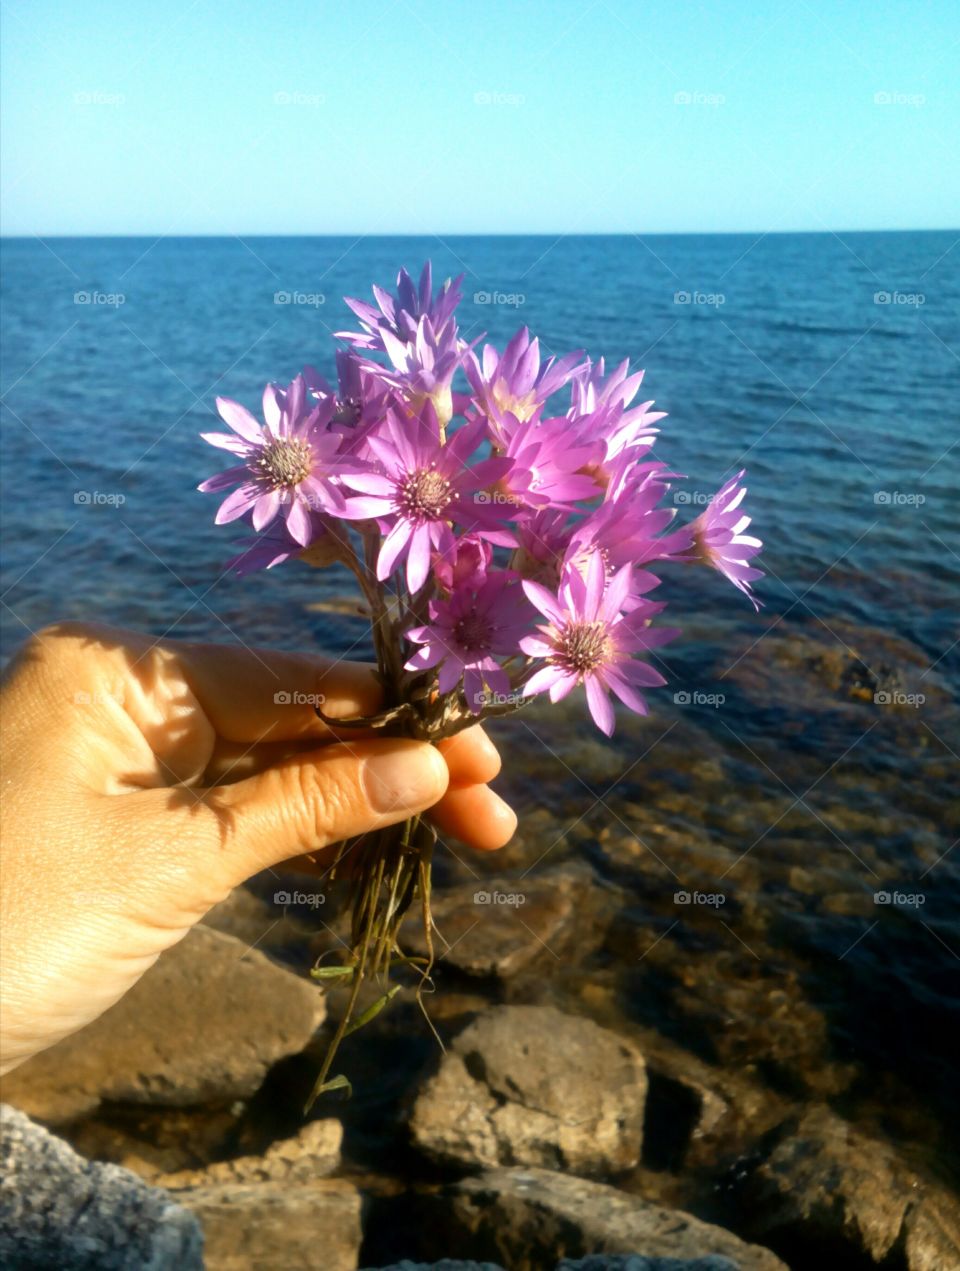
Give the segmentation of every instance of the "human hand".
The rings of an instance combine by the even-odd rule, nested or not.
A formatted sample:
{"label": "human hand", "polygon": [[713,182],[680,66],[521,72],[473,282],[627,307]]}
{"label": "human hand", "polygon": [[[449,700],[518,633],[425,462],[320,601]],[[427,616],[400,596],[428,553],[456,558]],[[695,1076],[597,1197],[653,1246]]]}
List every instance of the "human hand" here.
{"label": "human hand", "polygon": [[499,755],[479,726],[433,747],[424,742],[336,733],[318,719],[312,704],[321,699],[325,715],[344,717],[377,711],[381,692],[369,666],[306,655],[167,641],[101,626],[61,623],[31,639],[10,665],[3,682],[3,864],[0,909],[4,945],[0,983],[0,1073],[91,1022],[125,993],[160,955],[244,880],[261,870],[309,853],[311,868],[322,868],[334,843],[426,811],[438,828],[483,851],[508,842],[517,822],[510,808],[485,785],[499,772]]}

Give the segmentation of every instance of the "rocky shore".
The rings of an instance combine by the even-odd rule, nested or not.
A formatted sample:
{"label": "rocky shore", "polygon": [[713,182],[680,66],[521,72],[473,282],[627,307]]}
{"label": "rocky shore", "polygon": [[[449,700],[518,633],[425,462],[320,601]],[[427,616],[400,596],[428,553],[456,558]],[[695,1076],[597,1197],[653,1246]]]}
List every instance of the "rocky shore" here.
{"label": "rocky shore", "polygon": [[[945,1271],[960,1266],[960,1206],[945,1181],[843,1116],[851,1075],[842,1064],[809,1065],[809,1078],[789,1084],[775,1075],[822,1044],[815,1016],[787,976],[743,977],[736,988],[767,1031],[770,1065],[737,1061],[743,1010],[722,999],[735,991],[722,976],[712,982],[715,1041],[713,1056],[611,1008],[622,986],[611,967],[636,961],[644,925],[626,922],[618,885],[581,861],[542,868],[524,882],[522,904],[510,872],[476,881],[441,872],[435,906],[442,956],[430,1012],[447,1048],[441,1052],[408,995],[350,1040],[340,1061],[355,1083],[353,1100],[326,1099],[305,1122],[301,1110],[329,1029],[326,1000],[304,974],[316,955],[336,944],[337,912],[272,903],[276,880],[237,892],[151,970],[132,993],[92,1026],[13,1072],[3,1082],[0,1262],[9,1267],[233,1269],[430,1267],[516,1271],[804,1271],[836,1266],[855,1271]],[[707,1015],[705,988],[682,968],[675,1000],[687,1023]],[[630,851],[616,836],[601,847],[611,875]],[[571,988],[564,968],[589,959],[594,973]]]}

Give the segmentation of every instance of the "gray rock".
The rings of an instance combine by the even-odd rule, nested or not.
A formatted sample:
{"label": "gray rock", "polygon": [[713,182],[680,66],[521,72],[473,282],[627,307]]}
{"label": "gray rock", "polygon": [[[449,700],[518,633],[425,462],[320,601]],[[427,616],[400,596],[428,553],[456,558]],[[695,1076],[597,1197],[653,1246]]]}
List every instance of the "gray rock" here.
{"label": "gray rock", "polygon": [[[466,882],[432,895],[432,909],[436,930],[434,942],[436,956],[470,977],[507,979],[541,958],[555,963],[569,943],[585,895],[589,895],[594,877],[589,870],[566,867],[519,881],[508,877]],[[426,948],[419,914],[409,916],[402,930],[402,943],[410,951],[424,956]],[[586,940],[588,932],[598,944],[603,934],[596,922],[576,923]]]}
{"label": "gray rock", "polygon": [[618,1172],[632,1168],[640,1159],[646,1080],[643,1057],[633,1044],[583,1018],[566,1015],[551,1007],[500,1006],[483,1013],[458,1036],[416,1103],[411,1124],[414,1141],[435,1160],[475,1166],[525,1164],[559,1168],[585,1174]]}
{"label": "gray rock", "polygon": [[948,1267],[960,1267],[960,1202],[907,1167],[887,1144],[858,1133],[826,1107],[818,1107],[805,1114],[795,1131],[783,1137],[749,1182],[745,1195],[751,1235],[783,1245],[797,1243],[825,1258],[868,1258],[880,1263],[902,1245],[908,1271],[943,1271]]}
{"label": "gray rock", "polygon": [[122,1000],[89,1026],[27,1062],[3,1079],[5,1100],[48,1124],[58,1124],[92,1112],[103,1100],[178,1106],[249,1096],[259,1087],[268,1069],[281,1058],[302,1051],[324,1017],[323,998],[309,982],[280,967],[243,942],[200,925],[165,953]]}
{"label": "gray rock", "polygon": [[178,1199],[199,1218],[204,1234],[206,1271],[317,1271],[356,1271],[361,1239],[361,1197],[355,1186],[337,1179],[310,1184],[272,1182],[204,1187],[178,1194]]}
{"label": "gray rock", "polygon": [[202,1237],[197,1220],[163,1191],[148,1186],[133,1174],[116,1166],[87,1162],[63,1142],[13,1108],[0,1107],[0,1263],[9,1271],[49,1268],[58,1271],[203,1271]]}
{"label": "gray rock", "polygon": [[310,1122],[293,1138],[274,1142],[263,1155],[241,1157],[213,1163],[200,1170],[184,1170],[160,1176],[153,1181],[169,1190],[174,1191],[214,1184],[245,1183],[272,1181],[307,1182],[330,1175],[338,1168],[343,1134],[342,1125],[338,1120],[330,1118]]}
{"label": "gray rock", "polygon": [[702,1259],[708,1257],[729,1259],[741,1271],[787,1271],[786,1265],[768,1249],[745,1242],[727,1230],[702,1221],[680,1210],[663,1208],[606,1185],[540,1169],[497,1169],[465,1180],[442,1193],[435,1202],[438,1233],[451,1247],[462,1247],[465,1241],[481,1255],[500,1259],[507,1266],[544,1267],[561,1258],[581,1258],[593,1254],[633,1254],[642,1249],[644,1258]]}

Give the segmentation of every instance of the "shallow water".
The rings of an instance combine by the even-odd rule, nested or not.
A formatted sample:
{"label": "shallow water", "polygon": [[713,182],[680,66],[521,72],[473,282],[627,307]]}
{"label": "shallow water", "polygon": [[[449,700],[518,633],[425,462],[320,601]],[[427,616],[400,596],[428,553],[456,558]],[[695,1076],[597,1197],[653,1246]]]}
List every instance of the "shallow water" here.
{"label": "shallow water", "polygon": [[[522,812],[522,832],[495,867],[509,875],[585,857],[609,886],[619,913],[602,951],[556,973],[552,992],[615,1021],[653,1025],[716,1062],[756,1069],[775,1087],[832,1100],[858,1122],[893,1136],[945,1175],[957,1165],[936,1127],[960,1114],[947,1048],[960,1027],[958,752],[960,538],[954,500],[960,466],[960,246],[949,233],[611,238],[57,240],[4,242],[3,389],[4,652],[53,618],[94,618],[175,636],[366,654],[361,622],[307,606],[349,592],[343,578],[295,567],[245,581],[223,576],[230,534],[212,527],[214,503],[193,491],[217,460],[198,438],[218,392],[255,404],[264,380],[292,375],[305,360],[330,369],[330,332],[350,323],[339,300],[431,255],[438,273],[466,271],[462,324],[470,339],[485,330],[500,341],[526,321],[553,352],[578,347],[647,368],[646,393],[668,412],[657,451],[689,479],[690,510],[741,465],[749,468],[750,508],[766,545],[759,617],[721,579],[687,572],[664,583],[684,639],[665,652],[671,686],[652,694],[649,718],[621,717],[612,742],[592,730],[579,699],[552,710],[540,706],[496,728],[508,761],[500,785]],[[447,859],[451,879],[488,868]],[[721,897],[712,904],[676,900],[683,891]],[[913,899],[879,904],[875,892]]]}

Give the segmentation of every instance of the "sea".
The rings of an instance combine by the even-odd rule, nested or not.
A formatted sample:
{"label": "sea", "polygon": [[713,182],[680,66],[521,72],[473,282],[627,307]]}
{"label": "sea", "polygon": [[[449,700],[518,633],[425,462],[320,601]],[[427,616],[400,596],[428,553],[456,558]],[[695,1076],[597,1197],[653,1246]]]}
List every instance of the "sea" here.
{"label": "sea", "polygon": [[290,379],[306,362],[332,374],[335,332],[354,323],[343,302],[431,259],[437,277],[464,274],[460,324],[467,339],[501,343],[527,324],[548,356],[575,349],[646,370],[641,396],[667,412],[655,452],[685,478],[672,494],[679,522],[699,512],[724,479],[745,467],[749,510],[764,545],[759,614],[718,575],[685,567],[666,577],[660,594],[682,636],[663,652],[669,684],[650,693],[647,718],[622,713],[610,741],[593,729],[579,695],[492,726],[507,761],[497,786],[521,813],[518,839],[495,863],[468,860],[451,844],[450,877],[525,876],[584,862],[617,906],[614,936],[565,966],[554,995],[615,1023],[655,1028],[713,1063],[751,1072],[791,1096],[826,1102],[956,1184],[960,1162],[947,1127],[960,1121],[954,1052],[960,1029],[960,733],[956,700],[960,689],[960,231],[652,236],[184,238],[27,238],[3,240],[2,389],[3,655],[55,619],[95,620],[176,638],[369,656],[365,624],[351,613],[345,577],[294,565],[240,580],[224,570],[234,535],[212,524],[217,499],[195,491],[219,460],[197,435],[215,424],[214,397],[226,394],[256,410],[265,381]]}

